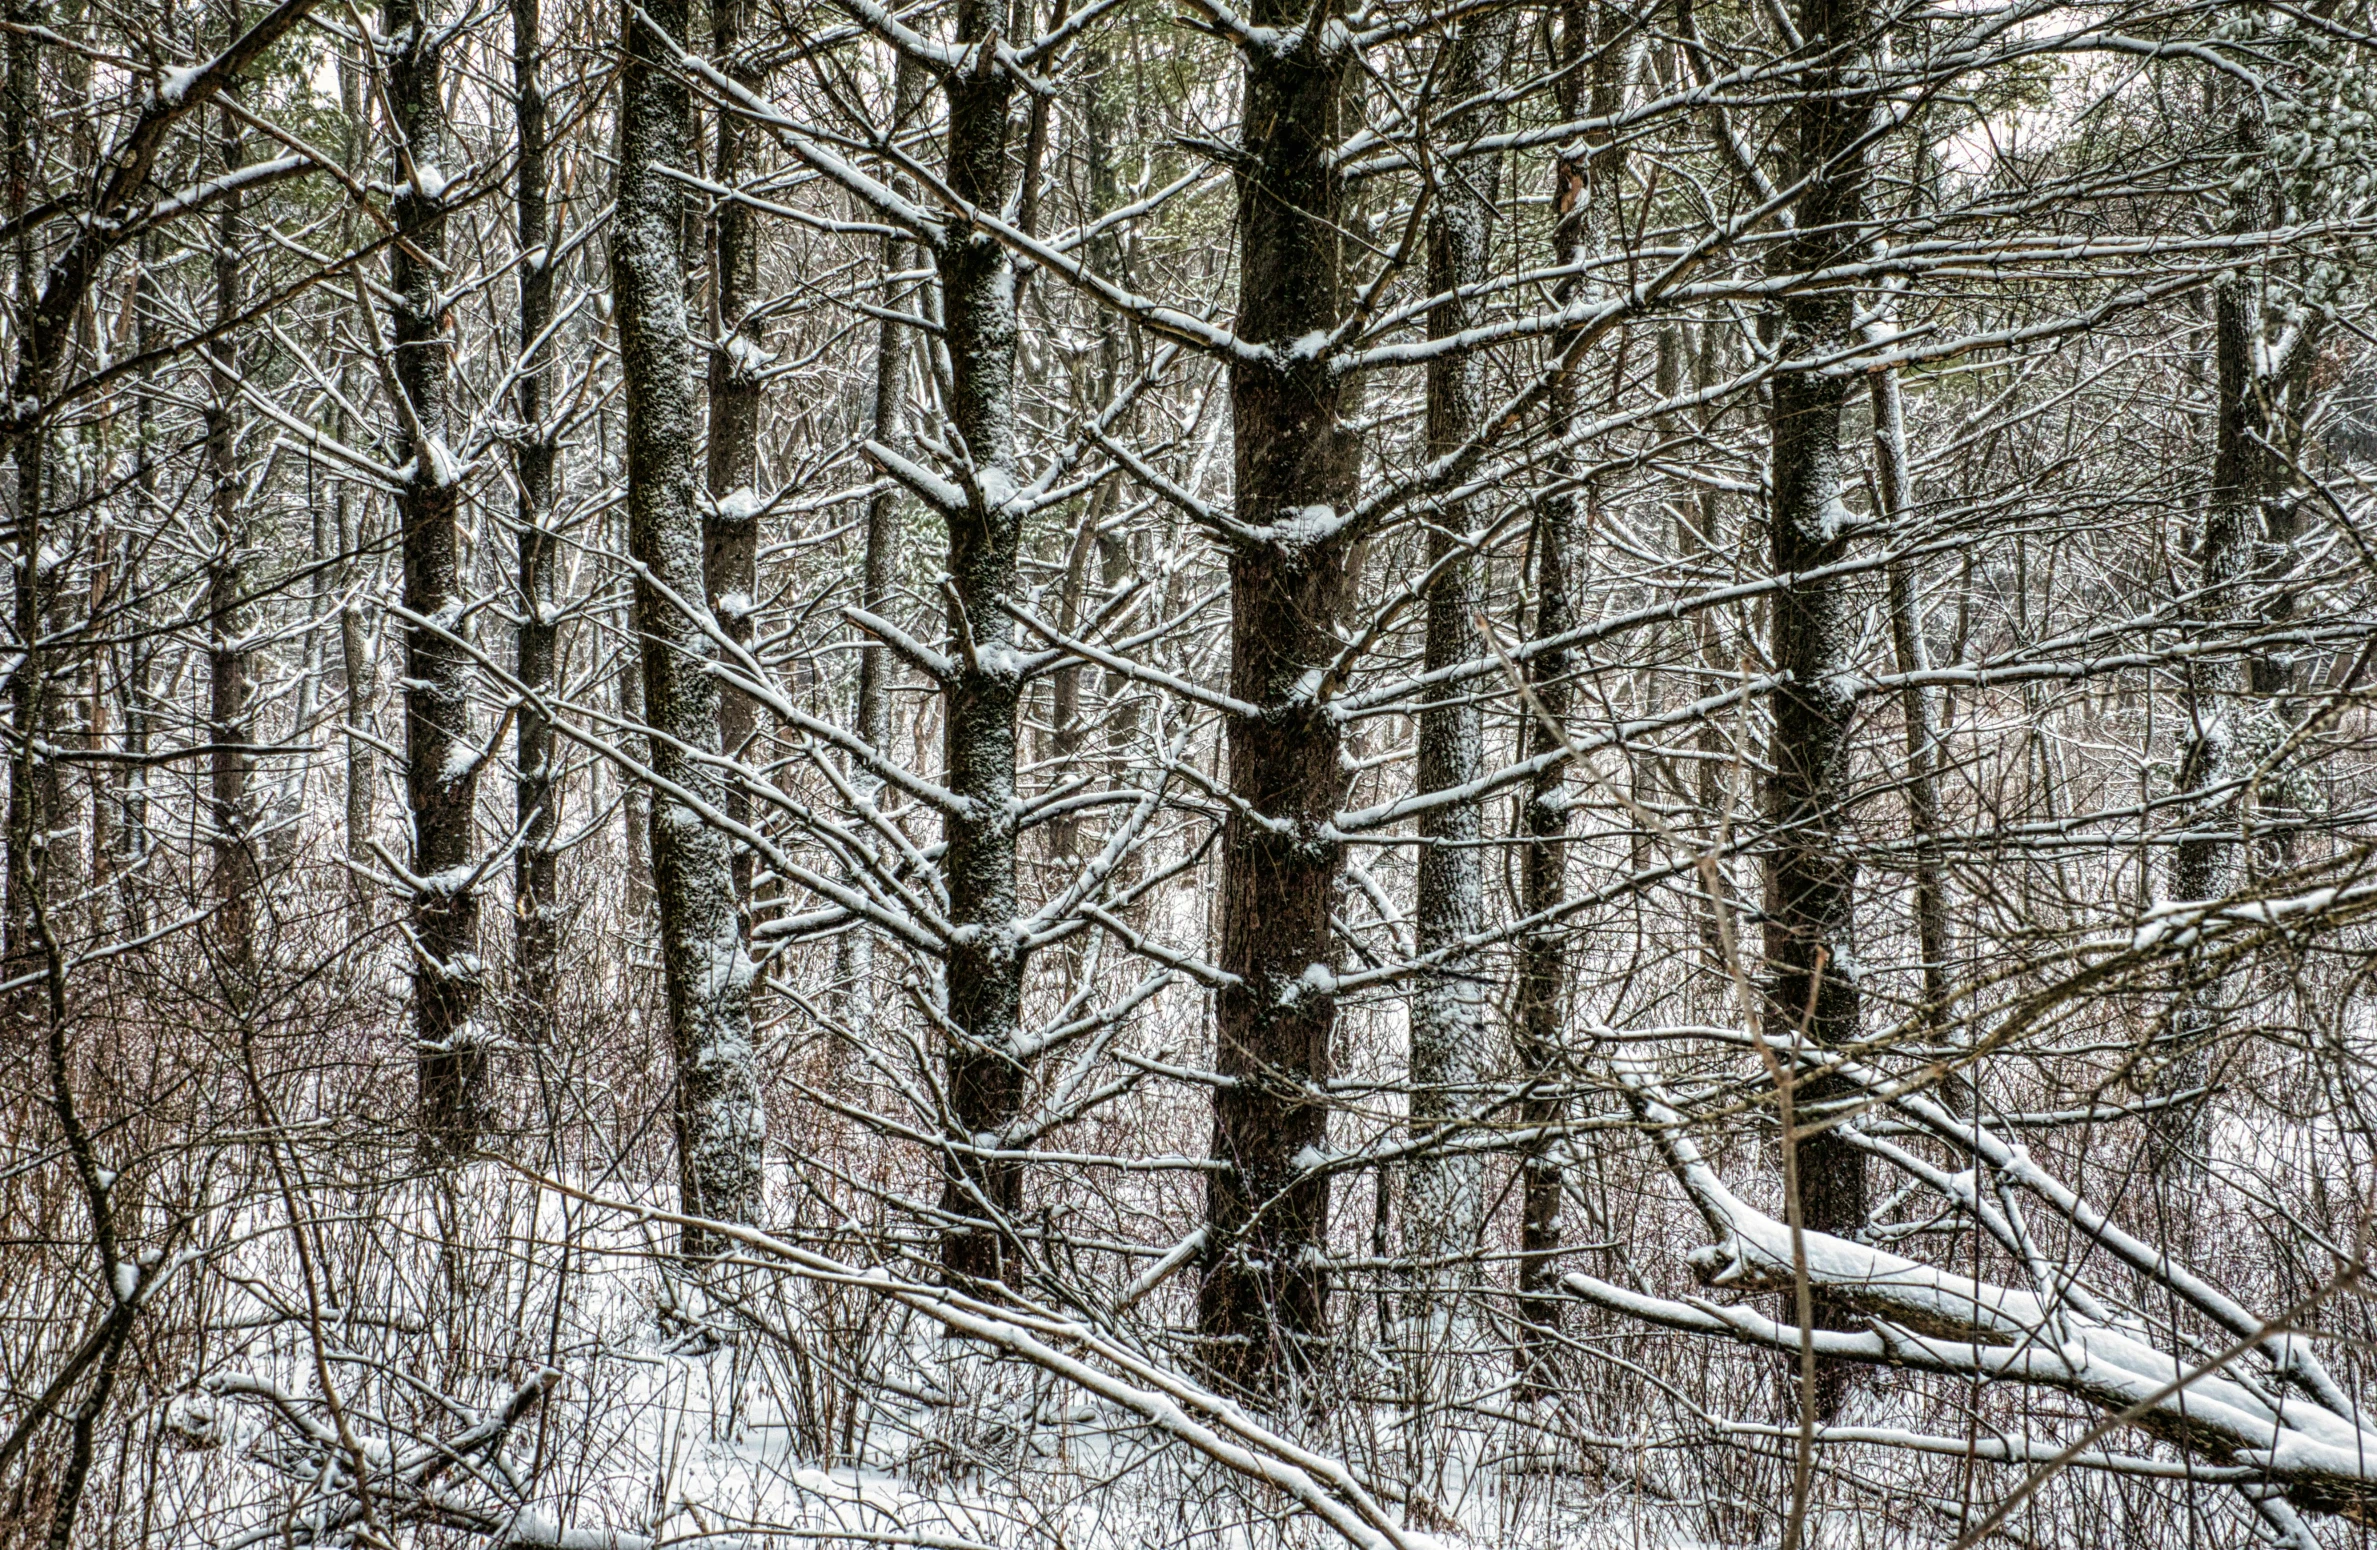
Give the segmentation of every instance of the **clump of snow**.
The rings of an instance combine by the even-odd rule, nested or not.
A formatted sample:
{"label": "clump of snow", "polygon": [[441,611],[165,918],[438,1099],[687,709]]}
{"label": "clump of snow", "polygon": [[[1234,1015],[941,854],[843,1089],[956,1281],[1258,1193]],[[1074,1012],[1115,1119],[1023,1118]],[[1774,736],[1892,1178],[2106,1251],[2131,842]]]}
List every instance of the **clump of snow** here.
{"label": "clump of snow", "polygon": [[428,474],[433,487],[443,488],[458,484],[461,480],[463,471],[442,437],[433,435],[429,439],[427,449]]}
{"label": "clump of snow", "polygon": [[754,519],[764,511],[768,502],[750,486],[744,484],[716,498],[713,509],[718,519],[729,522],[746,522]]}
{"label": "clump of snow", "polygon": [[156,91],[156,99],[162,107],[172,108],[181,106],[198,77],[204,72],[205,65],[196,65],[165,70],[159,81]]}

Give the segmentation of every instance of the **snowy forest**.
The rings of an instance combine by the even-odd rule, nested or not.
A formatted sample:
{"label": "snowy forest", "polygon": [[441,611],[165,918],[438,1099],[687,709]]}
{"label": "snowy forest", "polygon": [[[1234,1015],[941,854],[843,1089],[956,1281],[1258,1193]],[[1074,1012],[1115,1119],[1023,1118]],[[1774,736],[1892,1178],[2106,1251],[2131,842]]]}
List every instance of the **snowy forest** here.
{"label": "snowy forest", "polygon": [[2377,1509],[2377,15],[2371,0],[34,0],[29,0],[0,0],[0,502],[6,808],[0,940],[0,1550],[861,1550],[1654,1550],[1708,1546],[2367,1550]]}

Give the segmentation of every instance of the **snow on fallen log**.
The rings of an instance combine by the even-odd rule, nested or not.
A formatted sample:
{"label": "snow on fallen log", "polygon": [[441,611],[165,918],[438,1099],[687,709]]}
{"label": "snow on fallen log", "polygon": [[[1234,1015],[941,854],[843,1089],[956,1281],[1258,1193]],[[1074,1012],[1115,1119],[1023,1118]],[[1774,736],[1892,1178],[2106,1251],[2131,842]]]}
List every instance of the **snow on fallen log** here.
{"label": "snow on fallen log", "polygon": [[[1802,1267],[1810,1285],[1870,1321],[1866,1330],[1803,1330],[1746,1306],[1652,1296],[1576,1272],[1562,1278],[1565,1289],[1586,1301],[1652,1324],[1786,1352],[2053,1389],[2081,1398],[2160,1439],[2243,1474],[2235,1483],[2267,1483],[2301,1509],[2362,1519],[2377,1511],[2377,1432],[2316,1364],[2290,1324],[2359,1275],[2352,1266],[2290,1314],[2265,1322],[2163,1255],[2127,1253],[2119,1257],[2166,1285],[2183,1280],[2185,1301],[2217,1310],[2239,1343],[2207,1358],[2164,1351],[2141,1333],[2083,1312],[2087,1299],[2043,1300],[2032,1292],[1993,1284],[1828,1234],[1792,1228],[1735,1196],[1684,1132],[1684,1118],[1637,1065],[1618,1070],[1628,1100],[1656,1136],[1669,1168],[1717,1240],[1686,1257],[1703,1284],[1726,1290],[1773,1292],[1793,1287]],[[1977,1149],[1983,1165],[1997,1163],[2030,1189],[2054,1189],[2067,1217],[2110,1227],[2020,1153],[2000,1146]],[[2296,1386],[2284,1393],[2237,1367],[2241,1357],[2261,1349]],[[1958,1126],[1968,1145],[1988,1140],[1978,1127]],[[1925,1104],[1924,1122],[1946,1118]]]}

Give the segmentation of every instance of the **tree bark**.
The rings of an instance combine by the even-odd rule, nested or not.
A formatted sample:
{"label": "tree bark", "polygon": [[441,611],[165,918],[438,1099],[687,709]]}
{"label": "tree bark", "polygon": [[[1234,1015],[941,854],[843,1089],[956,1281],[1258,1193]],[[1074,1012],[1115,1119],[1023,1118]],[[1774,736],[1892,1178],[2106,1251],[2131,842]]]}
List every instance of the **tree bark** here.
{"label": "tree bark", "polygon": [[[1850,517],[1842,503],[1844,378],[1789,371],[1776,377],[1772,388],[1770,546],[1774,573],[1791,579],[1775,593],[1770,651],[1779,674],[1765,803],[1771,828],[1765,944],[1769,975],[1766,1015],[1772,1035],[1802,1034],[1823,1048],[1848,1044],[1858,1033],[1860,992],[1852,944],[1855,867],[1848,834],[1849,738],[1856,699],[1844,680],[1857,637],[1856,604],[1843,580],[1803,577],[1842,558]],[[1866,175],[1859,140],[1868,122],[1868,98],[1858,84],[1870,22],[1864,0],[1800,0],[1799,23],[1812,68],[1789,110],[1787,135],[1800,192],[1793,201],[1794,230],[1777,255],[1778,272],[1807,274],[1860,249]],[[1828,1130],[1783,1138],[1795,1155],[1798,1206],[1805,1228],[1853,1238],[1868,1214],[1863,1154]],[[1848,289],[1798,291],[1780,305],[1775,345],[1782,360],[1827,355],[1853,343],[1854,297]],[[1827,1362],[1819,1370],[1815,1409],[1826,1419],[1838,1413],[1852,1369]],[[1820,1105],[1845,1094],[1820,1080],[1798,1086],[1793,1129],[1823,1115]],[[1836,1329],[1855,1314],[1820,1295],[1813,1304],[1818,1326]]]}
{"label": "tree bark", "polygon": [[[1913,911],[1919,955],[1923,1021],[1936,1030],[1945,1026],[1948,991],[1948,916],[1940,844],[1939,775],[1940,757],[1933,692],[1917,683],[1901,691],[1901,704],[1907,760],[1906,799],[1914,844]],[[1913,499],[1903,401],[1896,369],[1885,368],[1870,376],[1877,480],[1882,514],[1893,528],[1892,543],[1912,509]],[[1887,599],[1897,667],[1901,673],[1925,672],[1931,666],[1910,561],[1893,560],[1886,572]]]}
{"label": "tree bark", "polygon": [[[554,319],[552,233],[548,207],[546,106],[541,81],[540,0],[512,0],[517,242],[519,247],[520,363],[516,402],[520,427],[513,455],[517,485],[517,676],[530,696],[550,695],[556,687],[558,537],[553,531],[558,450],[548,418],[547,383],[553,352],[543,337]],[[556,838],[560,796],[555,769],[556,740],[549,713],[532,698],[520,705],[515,728],[515,822],[520,838],[514,864],[515,970],[526,1031],[535,1042],[552,1039],[559,940]]]}
{"label": "tree bark", "polygon": [[[2214,455],[2200,547],[2199,591],[2191,617],[2209,637],[2290,617],[2294,603],[2283,579],[2298,521],[2289,459],[2302,440],[2301,417],[2317,347],[2308,327],[2274,374],[2260,365],[2262,328],[2250,275],[2225,275],[2212,286],[2215,394]],[[2187,685],[2189,725],[2178,778],[2185,829],[2175,849],[2170,885],[2177,901],[2216,901],[2239,887],[2240,845],[2250,794],[2229,787],[2252,776],[2286,736],[2294,674],[2286,654],[2242,649],[2205,654],[2189,666]],[[2210,1047],[2227,1023],[2228,986],[2204,973],[2191,958],[2181,964],[2163,1061],[2152,1083],[2163,1097],[2202,1087],[2210,1077]],[[2149,1131],[2149,1161],[2159,1175],[2183,1172],[2201,1157],[2209,1138],[2208,1105],[2200,1100],[2157,1110]],[[2282,858],[2299,814],[2286,796],[2283,770],[2260,772],[2260,782],[2278,788],[2277,799],[2255,791],[2276,832],[2269,851]]]}
{"label": "tree bark", "polygon": [[[1557,1293],[1564,1169],[1552,1131],[1566,1114],[1567,1102],[1553,1087],[1565,1080],[1562,1031],[1568,953],[1563,927],[1543,921],[1522,935],[1518,943],[1513,1024],[1514,1053],[1520,1078],[1531,1088],[1517,1116],[1530,1135],[1520,1148],[1520,1256],[1517,1263],[1518,1371],[1523,1395],[1548,1396],[1555,1380],[1563,1300]],[[1529,780],[1520,810],[1520,907],[1528,918],[1539,920],[1563,904],[1569,816],[1564,766],[1552,765]],[[1530,535],[1536,640],[1556,639],[1573,627],[1576,616],[1571,560],[1577,540],[1578,494],[1560,487],[1537,502]],[[1562,746],[1560,730],[1573,703],[1572,652],[1556,646],[1531,655],[1525,670],[1529,704],[1519,733],[1523,756],[1545,757]],[[1580,263],[1589,247],[1591,150],[1585,155],[1560,155],[1553,166],[1553,262],[1566,270]],[[1558,113],[1577,117],[1584,59],[1594,46],[1582,0],[1566,0],[1554,46],[1563,74],[1555,90]],[[1579,411],[1579,387],[1570,373],[1554,386],[1550,399],[1549,440],[1561,447]],[[1573,457],[1564,454],[1557,474],[1574,478]],[[1569,278],[1558,295],[1565,303],[1582,282]]]}
{"label": "tree bark", "polygon": [[[1414,943],[1425,968],[1409,1002],[1409,1112],[1414,1141],[1458,1144],[1460,1117],[1477,1103],[1489,1070],[1483,967],[1470,944],[1484,921],[1483,802],[1474,794],[1428,809],[1420,816]],[[1412,1449],[1428,1452],[1419,1418],[1433,1411],[1468,1272],[1445,1263],[1476,1252],[1484,1230],[1485,1175],[1478,1152],[1438,1150],[1415,1155],[1405,1180],[1404,1249],[1413,1261],[1406,1402],[1416,1413],[1407,1433]],[[1501,173],[1499,156],[1471,158],[1438,179],[1425,234],[1430,337],[1454,338],[1482,321],[1486,307],[1475,293],[1488,274]],[[1423,668],[1449,672],[1474,654],[1481,565],[1462,541],[1473,513],[1467,502],[1440,508],[1427,524]],[[1482,709],[1471,684],[1455,679],[1430,692],[1418,714],[1417,791],[1446,793],[1474,785],[1484,768]],[[1485,359],[1471,351],[1432,361],[1426,375],[1426,439],[1430,458],[1448,455],[1472,438],[1486,414]],[[1451,56],[1436,88],[1443,101],[1458,103],[1489,94],[1507,68],[1515,10],[1458,23],[1444,45]],[[1490,109],[1449,119],[1443,130],[1457,141],[1498,130],[1505,115]]]}
{"label": "tree bark", "polygon": [[1230,363],[1237,519],[1257,532],[1230,545],[1231,694],[1252,709],[1225,717],[1231,806],[1222,835],[1221,968],[1235,979],[1217,992],[1218,1069],[1234,1082],[1215,1091],[1212,1156],[1225,1166],[1207,1176],[1207,1240],[1199,1312],[1206,1362],[1220,1380],[1257,1391],[1274,1390],[1316,1361],[1325,1334],[1330,1183],[1305,1164],[1325,1143],[1328,1107],[1320,1092],[1332,1069],[1337,949],[1330,922],[1343,856],[1329,826],[1346,793],[1339,727],[1315,687],[1342,647],[1336,631],[1352,590],[1346,522],[1359,492],[1359,438],[1342,417],[1348,387],[1325,359],[1296,343],[1332,328],[1342,312],[1345,264],[1339,225],[1346,194],[1329,154],[1339,137],[1350,57],[1324,30],[1335,10],[1264,0],[1251,13],[1257,25],[1291,30],[1280,48],[1242,48],[1242,131],[1235,175],[1241,248],[1237,334],[1268,354]]}
{"label": "tree bark", "polygon": [[477,1018],[483,985],[473,819],[482,757],[472,723],[470,655],[458,641],[466,602],[457,516],[460,481],[448,443],[450,345],[441,284],[446,250],[445,179],[460,169],[444,117],[442,37],[436,18],[409,0],[386,0],[382,30],[389,41],[388,100],[398,138],[393,214],[406,242],[391,249],[392,372],[401,395],[399,449],[410,471],[395,497],[403,554],[405,608],[416,619],[405,627],[406,789],[412,824],[414,1019],[422,1124],[432,1148],[451,1157],[474,1147],[485,1120],[488,1042]]}
{"label": "tree bark", "polygon": [[[12,438],[16,481],[11,625],[21,658],[9,680],[10,725],[5,942],[0,948],[0,979],[17,980],[37,972],[42,962],[34,917],[46,901],[50,870],[49,851],[56,802],[54,764],[38,752],[54,715],[47,692],[51,666],[41,646],[52,581],[43,562],[46,430],[38,428]],[[41,21],[39,4],[13,0],[6,9],[12,25],[0,47],[0,137],[0,204],[13,222],[29,208],[37,163],[34,139],[39,122],[39,40],[29,31]],[[20,318],[33,304],[41,281],[29,225],[22,225],[12,243],[11,281]],[[51,363],[33,355],[30,341],[20,347],[16,374],[20,388],[30,379],[45,385]],[[33,1022],[41,1016],[39,988],[22,991],[10,999],[11,1021]]]}
{"label": "tree bark", "polygon": [[[716,203],[711,216],[717,335],[708,353],[709,429],[706,483],[711,500],[704,519],[706,590],[711,606],[728,638],[747,647],[753,636],[756,591],[758,440],[765,352],[754,308],[760,300],[758,265],[761,230],[754,210],[729,198]],[[723,75],[754,93],[765,83],[747,36],[756,18],[756,0],[720,0],[712,9],[713,45]],[[711,179],[731,189],[744,175],[759,134],[731,112],[719,111]],[[754,701],[736,689],[720,688],[720,749],[731,758],[743,755],[756,727]],[[746,846],[733,847],[732,868],[737,900],[749,911],[755,856]],[[726,812],[737,824],[750,822],[750,800],[737,782],[727,785]]]}
{"label": "tree bark", "polygon": [[[245,639],[248,617],[242,598],[247,540],[243,494],[235,449],[237,374],[233,343],[225,336],[208,347],[209,397],[204,417],[206,463],[210,482],[207,593],[208,738],[216,746],[209,757],[209,826],[215,912],[209,934],[229,983],[243,988],[253,975],[253,898],[258,872],[253,833],[254,813],[248,790],[251,759],[235,745],[248,743],[249,657]],[[212,266],[216,325],[225,328],[239,311],[239,198],[236,192],[224,201],[215,222]],[[236,170],[244,161],[238,121],[225,112],[218,144],[222,172]]]}
{"label": "tree bark", "polygon": [[[1016,491],[1016,276],[1006,250],[986,234],[954,227],[936,250],[950,373],[948,411],[955,440],[972,462],[964,511],[946,513],[952,672],[945,688],[946,783],[961,805],[945,819],[945,871],[955,938],[945,964],[950,1030],[946,1059],[946,1100],[953,1140],[975,1147],[1000,1147],[1021,1106],[1025,1073],[1016,1050],[1024,956],[1016,934],[1017,866],[1016,795],[1018,680],[1010,605],[1017,601],[1020,518],[1011,505]],[[949,187],[980,209],[1003,209],[1012,179],[1007,141],[1013,80],[983,48],[976,65],[947,75]],[[943,1242],[943,1269],[959,1284],[986,1284],[1008,1279],[1013,1246],[1001,1227],[1021,1208],[1021,1165],[947,1153],[942,1208],[954,1222]],[[1004,9],[986,0],[958,0],[955,37],[960,46],[985,43],[1001,29]]]}
{"label": "tree bark", "polygon": [[[686,304],[679,187],[662,169],[686,165],[693,147],[689,92],[675,65],[674,47],[690,20],[689,0],[655,0],[621,7],[626,49],[620,99],[618,184],[611,238],[611,267],[626,400],[627,521],[635,575],[632,600],[653,771],[666,786],[656,792],[649,836],[676,1078],[674,1114],[683,1207],[691,1215],[737,1221],[754,1220],[763,1202],[766,1125],[749,1005],[752,973],[738,918],[728,841],[694,807],[723,808],[723,782],[712,760],[718,751],[718,684],[707,670],[716,649],[691,609],[704,607],[703,534],[695,487],[696,412],[693,349]],[[702,1230],[686,1229],[681,1247],[688,1256],[714,1255],[726,1246]]]}

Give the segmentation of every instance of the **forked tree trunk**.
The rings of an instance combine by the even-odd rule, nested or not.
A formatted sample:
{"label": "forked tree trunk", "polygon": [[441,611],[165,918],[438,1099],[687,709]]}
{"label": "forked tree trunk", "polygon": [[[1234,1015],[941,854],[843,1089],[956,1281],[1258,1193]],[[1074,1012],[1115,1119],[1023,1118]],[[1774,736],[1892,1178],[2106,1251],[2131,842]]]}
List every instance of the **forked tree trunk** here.
{"label": "forked tree trunk", "polygon": [[1237,519],[1257,532],[1231,543],[1231,694],[1251,709],[1225,718],[1231,807],[1222,832],[1221,968],[1235,980],[1217,993],[1218,1069],[1234,1081],[1214,1092],[1213,1158],[1223,1166],[1207,1176],[1205,1268],[1198,1310],[1206,1363],[1224,1382],[1272,1391],[1317,1357],[1327,1315],[1328,1176],[1305,1165],[1325,1142],[1338,957],[1330,920],[1343,858],[1330,826],[1346,792],[1339,723],[1316,698],[1316,684],[1341,649],[1336,630],[1350,598],[1349,539],[1344,526],[1359,492],[1358,435],[1341,417],[1348,387],[1329,362],[1296,342],[1332,328],[1344,304],[1343,183],[1329,157],[1338,140],[1350,57],[1326,29],[1336,9],[1262,0],[1250,12],[1256,25],[1292,30],[1281,48],[1242,48],[1241,160],[1234,167],[1241,248],[1237,334],[1268,354],[1230,363]]}
{"label": "forked tree trunk", "polygon": [[[2302,443],[2301,417],[2317,346],[2307,330],[2274,374],[2263,368],[2260,320],[2251,276],[2232,273],[2213,284],[2215,448],[2200,548],[2199,592],[2190,613],[2207,636],[2285,619],[2294,605],[2283,576],[2297,525],[2290,456]],[[2293,672],[2288,655],[2240,649],[2207,653],[2190,664],[2187,684],[2190,721],[2179,773],[2184,831],[2175,849],[2170,885],[2177,901],[2219,900],[2239,887],[2242,856],[2238,837],[2254,796],[2276,831],[2267,853],[2282,858],[2296,813],[2292,801],[2241,788],[2240,781],[2285,791],[2284,768],[2260,769],[2286,737]],[[2164,1058],[2152,1085],[2169,1098],[2202,1087],[2210,1079],[2210,1049],[2226,1024],[2232,989],[2190,956],[2180,967]],[[2207,1104],[2194,1100],[2157,1111],[2149,1132],[2149,1159],[2158,1175],[2182,1172],[2200,1160],[2209,1137]]]}
{"label": "forked tree trunk", "polygon": [[[1857,605],[1843,579],[1792,580],[1775,594],[1770,653],[1784,681],[1776,691],[1766,799],[1771,830],[1765,946],[1769,970],[1766,1016],[1772,1035],[1799,1034],[1826,1048],[1848,1044],[1857,1036],[1861,999],[1851,941],[1855,872],[1848,806],[1850,734],[1856,701],[1846,679],[1857,637]],[[1780,272],[1807,273],[1860,250],[1866,176],[1859,140],[1868,123],[1868,98],[1855,89],[1869,43],[1865,0],[1800,0],[1799,23],[1812,64],[1805,86],[1788,111],[1796,227],[1776,259]],[[1844,378],[1802,371],[1775,378],[1771,412],[1771,562],[1776,575],[1802,579],[1843,557],[1849,516],[1842,502]],[[1844,1092],[1821,1080],[1797,1085],[1786,1149],[1802,1221],[1808,1229],[1851,1238],[1863,1229],[1868,1207],[1863,1155],[1831,1130],[1796,1134]],[[1794,294],[1779,307],[1778,352],[1786,360],[1825,356],[1853,344],[1854,296],[1846,287]],[[1844,1400],[1851,1370],[1828,1362],[1819,1370],[1815,1410],[1829,1419]],[[1819,1296],[1812,1306],[1819,1327],[1840,1327],[1855,1314]]]}
{"label": "forked tree trunk", "polygon": [[[690,95],[674,61],[691,15],[688,0],[650,0],[621,8],[626,50],[620,102],[618,183],[611,237],[611,268],[626,401],[627,539],[634,562],[633,612],[653,773],[665,784],[654,793],[650,843],[676,1080],[674,1113],[683,1209],[694,1216],[753,1221],[763,1202],[766,1125],[750,1016],[752,965],[741,938],[727,837],[695,808],[722,809],[725,785],[711,760],[718,751],[718,684],[706,669],[716,651],[701,622],[686,612],[704,606],[703,531],[696,495],[697,404],[681,237],[682,193],[665,169],[687,166],[693,149]],[[688,1228],[682,1246],[689,1257],[719,1252],[714,1235]]]}
{"label": "forked tree trunk", "polygon": [[[546,117],[541,81],[540,0],[512,0],[517,226],[521,361],[515,399],[521,430],[513,455],[517,482],[517,676],[531,695],[550,695],[556,686],[558,540],[551,528],[555,508],[558,449],[548,422],[547,381],[553,352],[544,337],[554,318],[552,232],[548,209]],[[555,734],[547,711],[531,699],[521,705],[516,720],[515,824],[520,836],[514,864],[515,970],[525,1029],[533,1041],[552,1037],[559,937],[556,838],[559,800]]]}
{"label": "forked tree trunk", "polygon": [[444,317],[445,180],[460,170],[445,119],[442,46],[437,20],[409,0],[387,0],[382,27],[389,42],[388,100],[399,134],[393,212],[407,242],[391,249],[393,371],[400,394],[401,451],[410,471],[396,495],[404,564],[405,642],[406,788],[412,823],[414,1017],[422,1122],[433,1147],[452,1155],[474,1146],[485,1118],[488,1041],[477,1020],[484,975],[480,958],[474,812],[482,755],[471,721],[471,659],[457,639],[466,603],[457,517],[460,479],[448,441],[450,346]]}

